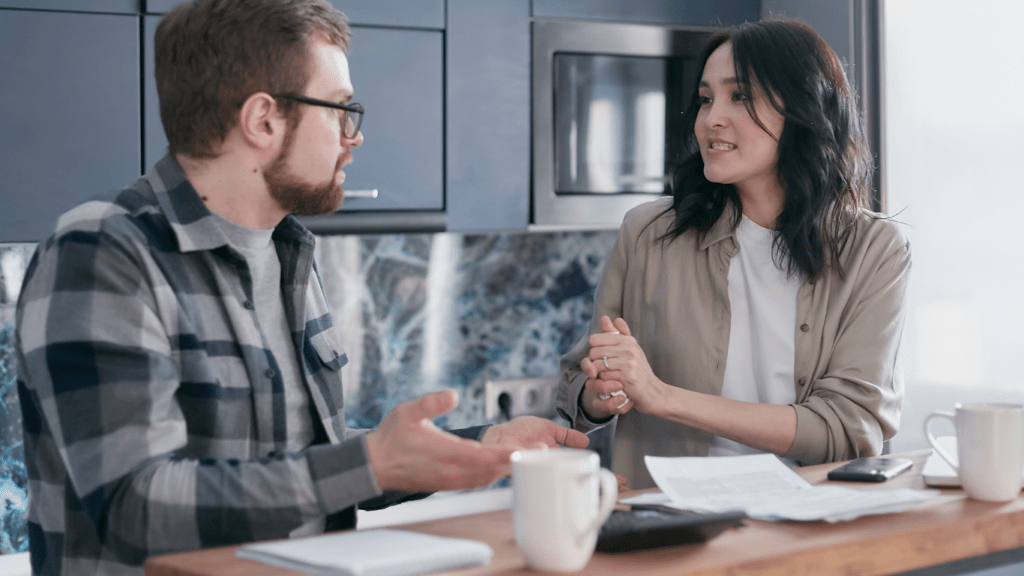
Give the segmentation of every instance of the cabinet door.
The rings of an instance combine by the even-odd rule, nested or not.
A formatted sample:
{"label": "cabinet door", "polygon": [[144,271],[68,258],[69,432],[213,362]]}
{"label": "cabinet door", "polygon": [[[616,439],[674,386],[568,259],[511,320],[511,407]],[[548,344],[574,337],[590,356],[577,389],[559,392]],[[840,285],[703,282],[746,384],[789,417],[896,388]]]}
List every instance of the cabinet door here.
{"label": "cabinet door", "polygon": [[98,193],[126,186],[138,177],[141,167],[141,149],[139,87],[139,21],[138,16],[10,10],[0,10],[0,128],[0,198],[4,199],[0,216],[0,241],[38,241],[50,234],[59,214]]}
{"label": "cabinet door", "polygon": [[[367,107],[362,126],[364,144],[353,152],[354,163],[346,167],[345,190],[350,191],[378,190],[378,198],[347,197],[341,211],[440,210],[444,208],[443,169],[442,33],[431,31],[353,27],[353,41],[349,56],[350,70],[355,92],[354,100]],[[146,15],[144,22],[147,46],[144,99],[145,117],[145,166],[151,166],[165,153],[167,143],[160,120],[158,101],[153,73],[153,32],[160,17]]]}
{"label": "cabinet door", "polygon": [[528,226],[530,209],[530,31],[529,0],[449,0],[446,36],[446,122],[447,130],[445,199],[448,230],[455,231],[524,229]]}
{"label": "cabinet door", "polygon": [[533,0],[533,17],[550,17],[642,23],[706,26],[722,26],[760,19],[760,0],[721,0],[696,2],[675,0],[631,0],[627,2],[620,0],[590,0],[583,2],[576,0]]}
{"label": "cabinet door", "polygon": [[18,8],[48,10],[67,10],[81,12],[118,12],[128,14],[137,14],[138,5],[140,0],[0,0],[0,8]]}
{"label": "cabinet door", "polygon": [[330,0],[337,8],[346,14],[352,24],[439,29],[445,28],[445,0]]}
{"label": "cabinet door", "polygon": [[167,141],[160,117],[159,102],[154,73],[154,40],[155,30],[160,20],[161,16],[143,16],[142,21],[144,42],[143,59],[143,97],[142,101],[143,119],[143,166],[146,171],[166,153]]}
{"label": "cabinet door", "polygon": [[345,190],[379,190],[379,196],[374,199],[348,197],[341,210],[442,210],[444,206],[443,185],[443,40],[441,32],[363,27],[353,27],[353,38],[349,59],[355,101],[364,104],[366,111],[361,129],[365,139],[361,147],[352,151],[354,162],[346,168]]}
{"label": "cabinet door", "polygon": [[[445,22],[445,0],[328,0],[346,15],[351,24],[365,25],[443,29]],[[167,13],[183,0],[147,0],[146,11],[153,14]],[[0,2],[31,2],[37,0],[0,0]],[[48,2],[70,2],[82,0],[41,0]],[[129,0],[102,0],[108,2],[125,2]]]}

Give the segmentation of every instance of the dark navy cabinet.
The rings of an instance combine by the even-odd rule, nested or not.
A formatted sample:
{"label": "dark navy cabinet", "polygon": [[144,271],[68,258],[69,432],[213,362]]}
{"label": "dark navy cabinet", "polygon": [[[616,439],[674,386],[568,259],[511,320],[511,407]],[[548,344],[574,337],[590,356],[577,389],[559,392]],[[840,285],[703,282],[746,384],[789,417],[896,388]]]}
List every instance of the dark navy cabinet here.
{"label": "dark navy cabinet", "polygon": [[140,106],[139,17],[129,15],[57,12],[0,9],[0,166],[0,242],[37,241],[50,234],[59,214],[93,195],[128,184],[138,176],[141,167]]}
{"label": "dark navy cabinet", "polygon": [[346,170],[345,190],[378,190],[378,198],[352,198],[345,201],[342,210],[444,210],[443,161],[444,157],[443,56],[443,34],[439,31],[396,29],[353,26],[353,37],[349,60],[355,100],[366,107],[362,128],[364,143],[352,152],[354,161]]}
{"label": "dark navy cabinet", "polygon": [[154,41],[155,29],[160,20],[160,16],[147,15],[142,17],[142,22],[144,42],[143,49],[143,92],[142,97],[143,119],[143,171],[148,170],[166,151],[167,142],[160,117],[159,108],[159,102],[154,74]]}
{"label": "dark navy cabinet", "polygon": [[41,10],[63,10],[83,12],[97,12],[133,14],[137,13],[143,0],[0,0],[0,8],[19,8]]}
{"label": "dark navy cabinet", "polygon": [[665,0],[532,0],[532,16],[539,17],[638,23],[707,26],[721,26],[756,20],[760,17],[760,0],[705,0],[701,1]]}
{"label": "dark navy cabinet", "polygon": [[446,189],[448,230],[478,230],[525,229],[529,223],[530,165],[530,36],[529,0],[448,0],[448,17],[446,67],[446,122],[447,128]]}
{"label": "dark navy cabinet", "polygon": [[[450,230],[473,231],[526,229],[530,222],[530,18],[563,18],[692,25],[727,24],[759,18],[760,0],[329,0],[348,16],[354,33],[349,59],[356,100],[366,105],[363,146],[354,151],[354,163],[347,168],[346,191],[377,191],[377,198],[348,197],[340,212],[303,220],[317,233]],[[59,213],[94,194],[126,185],[152,165],[166,150],[153,74],[153,34],[162,14],[173,8],[180,0],[0,0],[0,199],[0,241],[38,241],[47,235]]]}
{"label": "dark navy cabinet", "polygon": [[398,27],[410,27],[442,30],[445,26],[445,0],[330,0],[337,8],[346,14],[352,24]]}
{"label": "dark navy cabinet", "polygon": [[[440,31],[367,27],[352,25],[353,39],[349,57],[350,70],[355,92],[354,100],[363,104],[367,110],[362,127],[365,139],[361,147],[353,151],[354,163],[347,167],[345,189],[354,191],[377,190],[377,198],[352,197],[346,200],[341,211],[444,210],[443,160],[444,156],[443,107],[443,35]],[[143,22],[146,40],[144,105],[145,113],[145,166],[150,166],[165,153],[167,144],[159,114],[159,107],[153,70],[153,35],[160,16],[145,16]],[[314,227],[328,225],[314,220],[306,222]]]}
{"label": "dark navy cabinet", "polygon": [[[328,0],[346,15],[352,24],[380,26],[443,29],[445,21],[445,0]],[[183,0],[146,0],[146,12],[152,14],[162,14],[168,12]],[[40,0],[45,2],[68,3],[84,0]],[[19,1],[24,3],[36,0],[0,0],[0,5],[4,2]],[[91,0],[110,2],[131,2],[134,0]]]}

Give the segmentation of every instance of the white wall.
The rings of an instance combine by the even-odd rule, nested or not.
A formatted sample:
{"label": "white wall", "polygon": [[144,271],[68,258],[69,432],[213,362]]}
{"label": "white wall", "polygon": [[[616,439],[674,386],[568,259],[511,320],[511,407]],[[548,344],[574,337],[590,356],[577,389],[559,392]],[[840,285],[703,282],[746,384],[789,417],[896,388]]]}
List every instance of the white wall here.
{"label": "white wall", "polygon": [[29,558],[29,553],[21,553],[0,555],[0,576],[31,576],[31,568]]}

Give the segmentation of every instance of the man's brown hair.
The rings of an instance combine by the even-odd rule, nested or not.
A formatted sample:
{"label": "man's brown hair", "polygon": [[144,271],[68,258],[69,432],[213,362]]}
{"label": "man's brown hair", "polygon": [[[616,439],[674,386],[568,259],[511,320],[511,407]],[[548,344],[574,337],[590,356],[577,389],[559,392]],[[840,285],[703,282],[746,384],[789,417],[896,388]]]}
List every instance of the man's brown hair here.
{"label": "man's brown hair", "polygon": [[[279,93],[301,93],[310,77],[309,60],[311,38],[318,34],[347,51],[351,34],[344,15],[324,0],[196,0],[179,5],[160,22],[155,35],[155,73],[162,121],[171,153],[198,158],[215,158],[219,146],[236,123],[242,104],[255,92]],[[299,111],[292,100],[278,99],[278,106],[293,124]]]}

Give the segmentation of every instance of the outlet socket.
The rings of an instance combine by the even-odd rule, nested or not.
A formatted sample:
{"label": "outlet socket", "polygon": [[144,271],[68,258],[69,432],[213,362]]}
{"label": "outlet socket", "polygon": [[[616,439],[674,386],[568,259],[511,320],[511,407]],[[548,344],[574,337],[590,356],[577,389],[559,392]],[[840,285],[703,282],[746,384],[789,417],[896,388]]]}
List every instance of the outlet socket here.
{"label": "outlet socket", "polygon": [[555,395],[560,379],[556,376],[539,378],[517,379],[485,381],[485,417],[488,422],[497,422],[504,419],[501,404],[502,395],[507,395],[509,418],[525,415],[548,417],[555,415]]}

